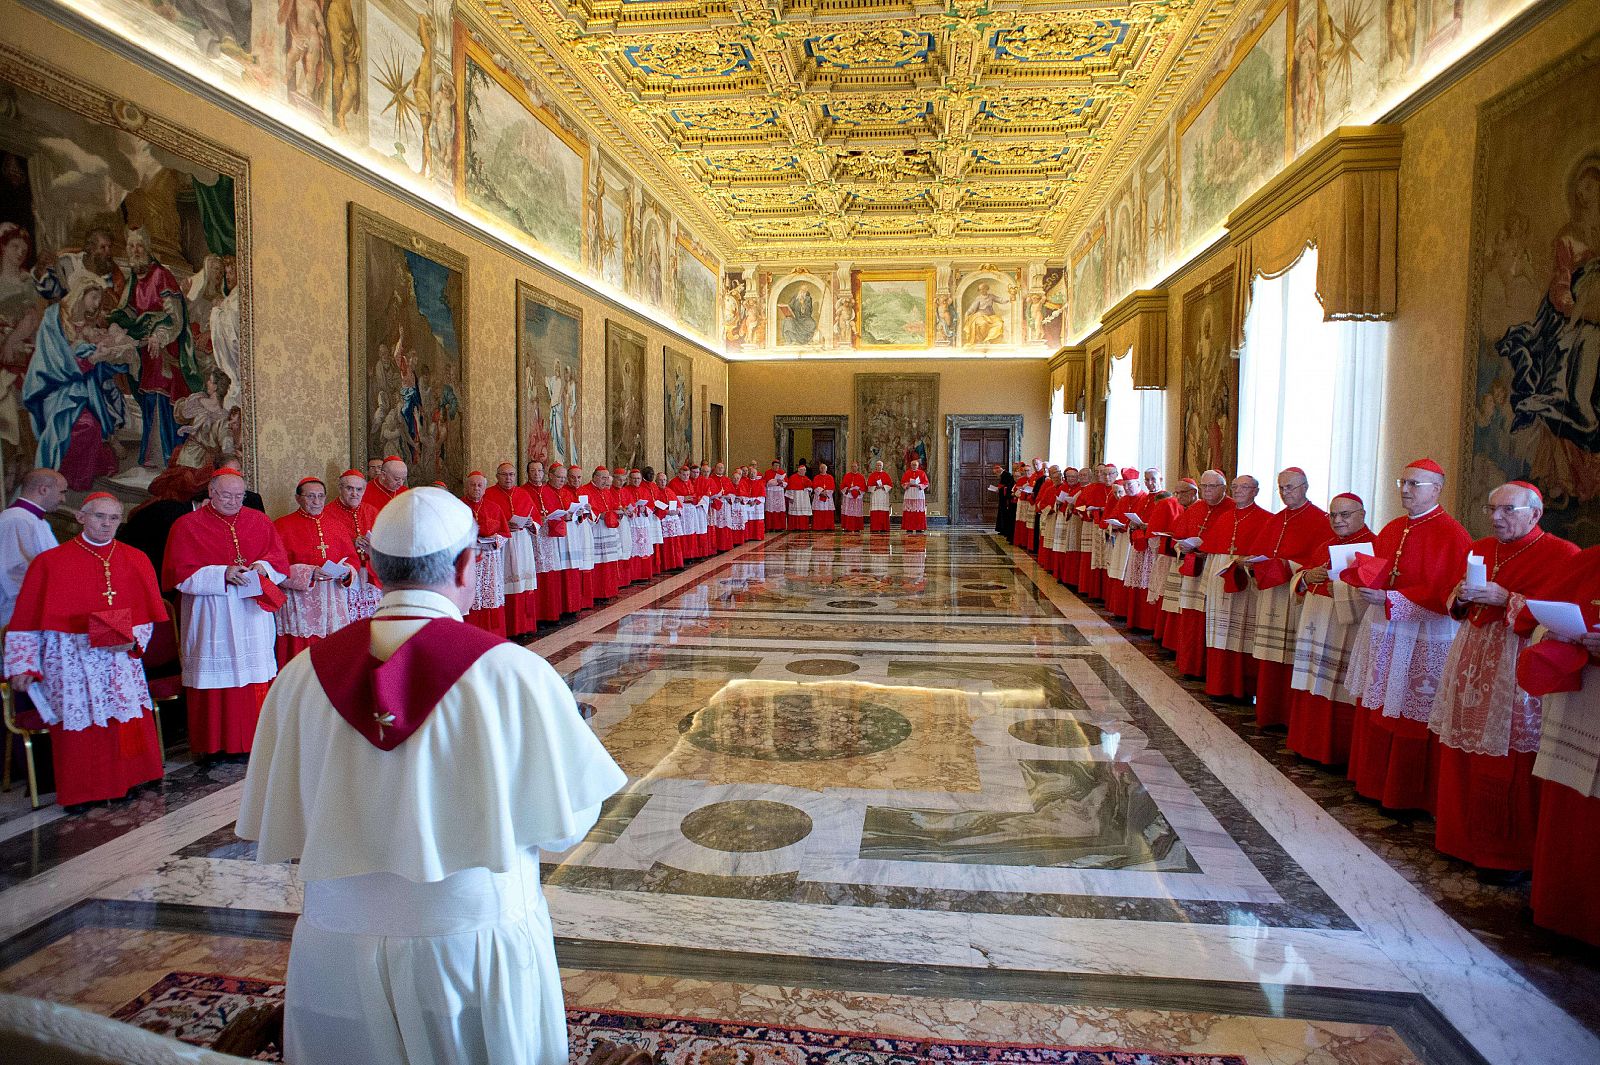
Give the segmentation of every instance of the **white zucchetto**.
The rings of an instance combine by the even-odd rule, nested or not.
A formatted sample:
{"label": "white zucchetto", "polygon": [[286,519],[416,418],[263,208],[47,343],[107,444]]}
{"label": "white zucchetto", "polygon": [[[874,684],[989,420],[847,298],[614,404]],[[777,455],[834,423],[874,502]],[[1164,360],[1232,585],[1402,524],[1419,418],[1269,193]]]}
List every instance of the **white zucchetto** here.
{"label": "white zucchetto", "polygon": [[402,492],[385,505],[373,525],[369,540],[373,550],[389,557],[415,558],[433,554],[463,543],[477,527],[470,508],[450,492],[436,487],[421,487]]}

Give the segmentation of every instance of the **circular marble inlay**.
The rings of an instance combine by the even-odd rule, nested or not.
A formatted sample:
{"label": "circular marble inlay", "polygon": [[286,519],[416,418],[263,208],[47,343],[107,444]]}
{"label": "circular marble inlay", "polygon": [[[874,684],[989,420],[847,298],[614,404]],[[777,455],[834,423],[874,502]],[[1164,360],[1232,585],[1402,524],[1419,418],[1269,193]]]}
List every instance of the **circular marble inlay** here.
{"label": "circular marble inlay", "polygon": [[990,592],[1007,590],[1008,586],[1004,584],[996,582],[971,582],[960,585],[963,589],[971,591],[985,591]]}
{"label": "circular marble inlay", "polygon": [[1047,717],[1027,719],[1013,723],[1008,730],[1015,738],[1034,745],[1061,748],[1084,748],[1100,744],[1104,731],[1097,726],[1071,718]]}
{"label": "circular marble inlay", "polygon": [[812,818],[802,810],[788,804],[762,800],[736,800],[717,803],[693,811],[682,820],[680,830],[687,839],[703,847],[726,852],[755,852],[776,850],[793,845],[809,835],[813,827]]}
{"label": "circular marble inlay", "polygon": [[785,668],[790,672],[801,675],[827,677],[845,675],[859,671],[860,665],[854,662],[826,659],[802,659],[787,664]]}
{"label": "circular marble inlay", "polygon": [[800,762],[825,761],[862,756],[888,750],[904,742],[913,732],[910,721],[892,708],[867,700],[855,691],[838,691],[802,685],[777,692],[761,686],[749,694],[736,690],[679,722],[679,732],[693,745],[715,753],[772,762]]}
{"label": "circular marble inlay", "polygon": [[877,609],[879,605],[876,601],[859,599],[846,599],[842,600],[829,601],[825,604],[830,608],[859,610],[866,609]]}

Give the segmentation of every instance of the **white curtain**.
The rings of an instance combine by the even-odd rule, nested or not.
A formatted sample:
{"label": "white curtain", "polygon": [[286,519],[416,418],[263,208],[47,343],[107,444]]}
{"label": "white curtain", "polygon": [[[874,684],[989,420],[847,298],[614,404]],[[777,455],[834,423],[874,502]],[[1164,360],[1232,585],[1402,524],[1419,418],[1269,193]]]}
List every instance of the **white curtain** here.
{"label": "white curtain", "polygon": [[1140,472],[1152,467],[1162,471],[1166,457],[1166,391],[1162,389],[1145,389],[1136,392],[1139,406],[1139,432],[1137,448],[1137,464]]}
{"label": "white curtain", "polygon": [[1047,461],[1054,466],[1079,468],[1083,465],[1086,439],[1081,416],[1061,412],[1065,389],[1056,389],[1051,395],[1050,418],[1050,440]]}
{"label": "white curtain", "polygon": [[1120,469],[1140,458],[1142,405],[1140,396],[1133,387],[1131,354],[1125,354],[1120,358],[1111,359],[1108,397],[1106,407],[1105,448],[1104,461],[1116,464]]}
{"label": "white curtain", "polygon": [[1256,476],[1263,485],[1263,503],[1274,490],[1276,472],[1294,465],[1306,471],[1311,500],[1324,506],[1333,495],[1352,490],[1372,505],[1377,482],[1377,445],[1383,405],[1387,325],[1369,322],[1325,322],[1316,291],[1316,251],[1312,248],[1285,273],[1275,278],[1256,277],[1241,356],[1239,472]]}

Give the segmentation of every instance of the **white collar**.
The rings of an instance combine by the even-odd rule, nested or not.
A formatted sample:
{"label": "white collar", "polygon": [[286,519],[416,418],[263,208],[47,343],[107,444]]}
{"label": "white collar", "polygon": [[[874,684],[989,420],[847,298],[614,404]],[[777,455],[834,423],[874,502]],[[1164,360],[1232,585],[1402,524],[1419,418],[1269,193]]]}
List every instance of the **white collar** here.
{"label": "white collar", "polygon": [[387,592],[383,595],[374,618],[381,621],[385,613],[410,615],[427,615],[448,618],[459,621],[463,620],[463,615],[454,603],[439,593],[422,589],[400,589]]}
{"label": "white collar", "polygon": [[1416,521],[1426,516],[1439,508],[1439,506],[1436,502],[1436,504],[1420,514],[1408,516],[1411,521]]}

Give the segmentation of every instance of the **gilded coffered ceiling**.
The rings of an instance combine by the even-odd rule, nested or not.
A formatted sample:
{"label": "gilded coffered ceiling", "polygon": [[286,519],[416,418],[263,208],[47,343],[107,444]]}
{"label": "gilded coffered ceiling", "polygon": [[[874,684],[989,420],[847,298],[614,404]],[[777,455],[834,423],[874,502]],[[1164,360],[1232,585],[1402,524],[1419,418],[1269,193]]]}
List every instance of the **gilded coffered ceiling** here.
{"label": "gilded coffered ceiling", "polygon": [[730,262],[773,261],[818,253],[859,260],[956,255],[1056,256],[1155,135],[1233,8],[1234,0],[1136,0],[1130,3],[951,0],[470,0],[500,38],[527,57],[595,127],[609,151],[632,163],[684,211],[707,222],[705,235]]}

